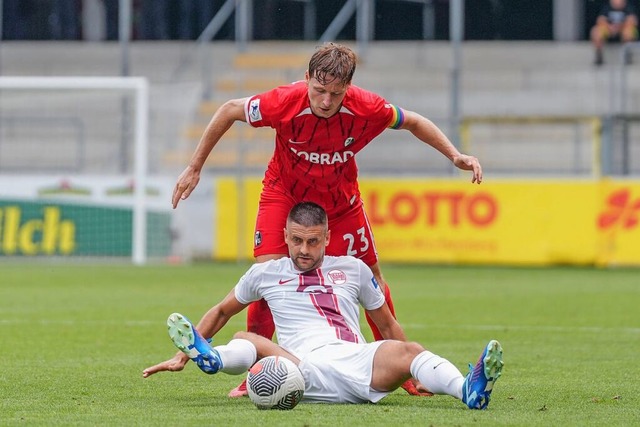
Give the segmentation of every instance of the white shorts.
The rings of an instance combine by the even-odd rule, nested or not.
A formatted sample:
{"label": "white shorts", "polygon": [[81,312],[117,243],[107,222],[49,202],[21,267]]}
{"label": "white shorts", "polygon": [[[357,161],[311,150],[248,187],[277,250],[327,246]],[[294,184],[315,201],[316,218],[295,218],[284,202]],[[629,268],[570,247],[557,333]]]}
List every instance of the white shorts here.
{"label": "white shorts", "polygon": [[360,344],[346,342],[330,344],[312,351],[301,360],[299,367],[304,377],[306,386],[302,401],[320,403],[364,403],[369,402],[376,403],[390,393],[377,391],[370,387],[372,375],[374,355],[379,347],[384,341],[377,341],[372,343]]}

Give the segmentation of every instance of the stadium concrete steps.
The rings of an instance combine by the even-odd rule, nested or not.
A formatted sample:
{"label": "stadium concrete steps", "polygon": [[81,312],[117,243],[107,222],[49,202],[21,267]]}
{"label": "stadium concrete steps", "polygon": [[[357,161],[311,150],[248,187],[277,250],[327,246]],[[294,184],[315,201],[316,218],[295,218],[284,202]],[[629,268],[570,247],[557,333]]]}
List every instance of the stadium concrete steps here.
{"label": "stadium concrete steps", "polygon": [[[601,115],[613,104],[611,80],[616,78],[614,66],[596,68],[591,65],[592,53],[589,44],[521,43],[468,42],[464,46],[461,78],[461,111],[463,115],[524,116],[533,115],[543,117],[558,115],[590,116]],[[449,44],[412,42],[401,43],[379,42],[369,46],[361,57],[354,83],[379,93],[400,106],[417,111],[431,118],[446,130],[447,117],[450,113],[452,51]],[[216,98],[221,100],[254,94],[303,77],[308,57],[315,47],[303,44],[293,49],[274,43],[256,43],[250,52],[235,55],[231,62],[231,71],[220,74],[214,81]],[[231,166],[238,163],[238,156],[224,155],[223,150],[239,151],[237,145],[227,141],[249,140],[260,142],[251,148],[269,146],[262,156],[254,154],[252,166],[265,165],[271,153],[272,133],[265,133],[264,139],[232,131],[216,149],[210,166]],[[208,101],[200,104],[198,117],[187,129],[185,136],[192,140],[199,139],[208,120],[220,103]]]}
{"label": "stadium concrete steps", "polygon": [[[303,77],[308,59],[308,52],[281,52],[277,50],[262,51],[262,50],[237,53],[233,58],[228,71],[216,74],[213,79],[214,93],[216,100],[202,100],[191,123],[186,127],[183,135],[186,140],[180,151],[166,153],[165,161],[182,164],[186,164],[202,135],[211,117],[224,101],[228,99],[243,97],[266,91],[274,87],[285,84]],[[235,124],[223,137],[205,163],[206,167],[227,168],[249,167],[247,168],[265,169],[273,150],[273,130],[266,128],[257,129]],[[252,147],[243,147],[250,142]]]}
{"label": "stadium concrete steps", "polygon": [[[214,92],[212,100],[202,101],[202,82],[201,51],[191,42],[135,42],[130,45],[129,75],[146,76],[151,84],[151,145],[156,152],[150,160],[158,162],[150,167],[160,170],[183,168],[214,110],[226,99],[250,95],[303,77],[307,61],[318,42],[288,42],[253,42],[240,54],[234,42],[215,42],[205,49],[212,58],[211,70]],[[551,42],[488,42],[465,42],[462,48],[461,90],[461,113],[465,116],[495,115],[514,116],[585,115],[602,116],[618,109],[620,80],[619,49],[613,46],[605,51],[606,63],[602,68],[592,66],[593,52],[588,42],[569,43]],[[437,41],[371,42],[361,56],[354,83],[378,93],[399,106],[417,111],[429,117],[447,131],[451,105],[452,51],[450,43]],[[118,43],[40,42],[3,42],[0,54],[3,75],[116,76],[121,74],[122,51]],[[253,162],[263,168],[272,150],[272,135],[250,134],[235,129],[215,150],[214,160],[230,167],[238,163],[232,154],[223,154],[225,147],[232,151],[239,149],[238,141],[249,138],[253,141],[251,147]],[[423,160],[424,154],[413,149],[419,145],[394,132],[393,139],[404,149],[382,142],[375,149],[361,153],[361,169],[374,171],[386,166],[389,153],[386,147],[408,164]],[[627,69],[629,109],[640,110],[640,51],[635,63]],[[348,43],[358,51],[357,43]]]}

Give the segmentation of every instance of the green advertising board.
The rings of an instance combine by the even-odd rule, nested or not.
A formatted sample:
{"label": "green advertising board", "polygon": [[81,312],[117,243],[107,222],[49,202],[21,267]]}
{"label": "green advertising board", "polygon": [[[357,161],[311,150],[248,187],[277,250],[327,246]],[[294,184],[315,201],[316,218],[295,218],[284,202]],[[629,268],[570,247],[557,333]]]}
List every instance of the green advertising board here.
{"label": "green advertising board", "polygon": [[[127,257],[132,254],[132,209],[128,208],[98,205],[80,204],[52,201],[34,201],[0,200],[0,256],[104,256]],[[171,240],[170,212],[147,212],[147,252],[149,256],[170,256]]]}

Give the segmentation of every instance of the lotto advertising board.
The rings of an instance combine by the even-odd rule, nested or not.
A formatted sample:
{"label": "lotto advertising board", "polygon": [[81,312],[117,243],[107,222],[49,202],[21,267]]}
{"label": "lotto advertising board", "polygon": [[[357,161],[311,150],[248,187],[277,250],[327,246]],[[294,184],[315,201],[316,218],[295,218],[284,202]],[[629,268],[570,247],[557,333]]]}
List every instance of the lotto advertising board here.
{"label": "lotto advertising board", "polygon": [[[591,181],[537,180],[486,180],[481,186],[460,180],[390,179],[361,179],[361,191],[367,214],[374,232],[380,259],[388,262],[529,265],[573,264],[580,265],[640,265],[640,182],[608,180]],[[223,259],[251,258],[255,215],[260,188],[259,180],[244,182],[240,192],[234,180],[218,180],[217,189],[217,211],[215,228],[218,241],[228,243],[215,245],[214,258]]]}

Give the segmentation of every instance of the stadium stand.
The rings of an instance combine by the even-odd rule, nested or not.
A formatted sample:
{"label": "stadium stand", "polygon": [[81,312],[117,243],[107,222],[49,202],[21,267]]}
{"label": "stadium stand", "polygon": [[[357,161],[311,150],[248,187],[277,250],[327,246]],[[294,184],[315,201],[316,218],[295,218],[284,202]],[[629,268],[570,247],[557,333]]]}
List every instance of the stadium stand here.
{"label": "stadium stand", "polygon": [[[181,42],[136,42],[130,48],[130,75],[147,77],[151,84],[151,144],[154,148],[150,168],[157,171],[173,171],[181,169],[203,129],[204,125],[219,103],[232,97],[249,95],[302,77],[306,59],[315,48],[316,42],[252,42],[246,51],[239,55],[233,42],[212,43],[207,53],[214,58],[212,72],[214,92],[212,99],[203,100],[200,58],[194,53],[185,67],[185,53],[191,45]],[[618,111],[620,107],[619,81],[622,72],[614,55],[605,67],[596,68],[591,65],[591,46],[586,42],[466,42],[463,48],[461,111],[463,116],[532,117],[575,116],[586,120],[590,117],[605,117]],[[362,57],[353,83],[379,93],[392,102],[405,108],[416,110],[431,118],[446,131],[452,129],[448,119],[450,112],[452,52],[448,42],[373,42]],[[2,47],[2,74],[7,75],[119,75],[121,52],[117,43],[7,42]],[[386,132],[373,148],[360,153],[361,172],[446,173],[448,165],[402,133]],[[232,168],[239,152],[253,152],[249,170],[261,171],[271,150],[269,132],[247,132],[246,127],[228,135],[239,144],[222,143],[217,148],[212,165]],[[557,152],[559,144],[574,144],[576,136],[563,129],[559,137],[544,136],[547,129],[554,136],[553,124],[545,124],[543,119],[538,128],[548,143],[540,144],[534,140],[521,146],[528,162],[517,169],[558,173],[571,173],[585,169],[575,165],[549,164],[549,158]],[[472,151],[482,157],[488,169],[504,173],[513,173],[508,156],[490,157],[497,149],[490,142],[500,132],[493,130],[485,132],[486,136],[472,135]],[[640,71],[633,66],[628,68],[628,103],[630,110],[637,110]],[[522,136],[516,132],[509,137],[516,141],[531,134],[531,128],[523,127]],[[590,128],[580,129],[578,138],[589,138]],[[223,154],[222,149],[226,145],[236,149],[236,154]],[[174,70],[180,66],[185,69],[176,80]],[[578,160],[582,163],[590,163],[587,158]],[[249,142],[251,150],[242,147]]]}

